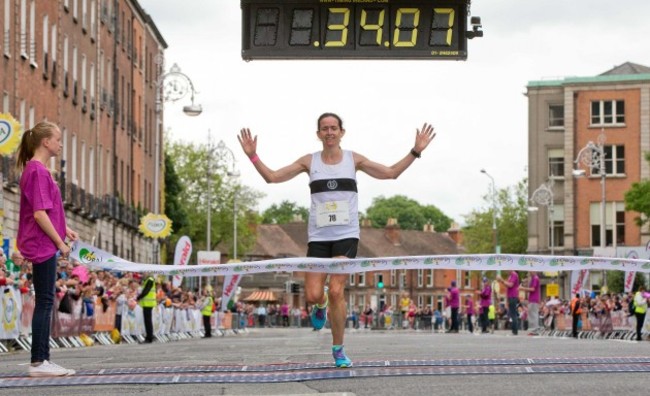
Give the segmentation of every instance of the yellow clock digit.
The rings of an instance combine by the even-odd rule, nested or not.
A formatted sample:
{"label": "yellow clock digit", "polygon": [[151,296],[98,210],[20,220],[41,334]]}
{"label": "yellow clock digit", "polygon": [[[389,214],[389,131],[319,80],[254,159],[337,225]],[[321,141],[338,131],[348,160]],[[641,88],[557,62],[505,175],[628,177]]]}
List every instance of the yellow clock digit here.
{"label": "yellow clock digit", "polygon": [[[420,10],[416,8],[400,8],[397,10],[393,40],[393,45],[396,47],[414,47],[416,43],[420,16]],[[400,39],[401,33],[404,32],[408,35],[409,30],[410,32],[410,37],[405,40]]]}
{"label": "yellow clock digit", "polygon": [[361,17],[360,26],[362,30],[369,31],[376,31],[376,37],[375,41],[377,45],[381,45],[381,42],[383,34],[383,30],[384,18],[385,10],[381,10],[378,15],[378,20],[376,24],[371,24],[367,23],[368,13],[364,8],[361,13]]}
{"label": "yellow clock digit", "polygon": [[440,43],[436,39],[434,45],[444,45],[449,46],[452,44],[453,32],[454,21],[455,17],[455,13],[454,9],[450,8],[434,8],[433,25],[433,29],[434,33],[441,33],[444,43]]}
{"label": "yellow clock digit", "polygon": [[[350,16],[350,8],[329,8],[328,21],[326,33],[325,47],[344,47],[347,43],[348,28]],[[330,40],[330,36],[338,36],[336,40]]]}

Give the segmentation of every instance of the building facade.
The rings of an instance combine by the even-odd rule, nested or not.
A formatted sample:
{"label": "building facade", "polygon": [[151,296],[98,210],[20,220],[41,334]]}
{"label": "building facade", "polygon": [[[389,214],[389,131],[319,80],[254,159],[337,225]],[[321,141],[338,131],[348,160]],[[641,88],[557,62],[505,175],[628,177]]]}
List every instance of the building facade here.
{"label": "building facade", "polygon": [[[530,81],[527,87],[529,114],[528,129],[529,197],[543,184],[551,187],[553,204],[541,205],[540,210],[529,214],[528,229],[529,252],[536,254],[579,255],[605,254],[622,247],[645,246],[650,240],[648,227],[639,228],[634,221],[638,214],[625,209],[624,195],[634,182],[650,178],[650,166],[643,155],[650,151],[650,67],[629,63],[625,63],[597,76],[564,78],[559,80]],[[591,285],[602,284],[601,274],[592,274]],[[605,154],[602,164],[595,154],[599,152]],[[604,222],[604,233],[600,232]]]}
{"label": "building facade", "polygon": [[[43,119],[59,124],[63,137],[63,154],[49,165],[60,186],[70,227],[78,231],[81,239],[126,259],[138,262],[154,262],[158,249],[154,241],[145,238],[137,231],[141,215],[155,210],[163,192],[163,183],[155,181],[155,168],[160,168],[159,177],[163,178],[162,153],[154,150],[161,150],[162,132],[157,80],[162,73],[162,59],[167,45],[151,19],[135,0],[68,0],[46,1],[24,0],[0,0],[0,51],[3,55],[0,64],[1,112],[13,114],[25,131]],[[15,157],[3,158],[4,214],[4,238],[16,238],[19,194],[17,187],[20,175],[15,172]]]}

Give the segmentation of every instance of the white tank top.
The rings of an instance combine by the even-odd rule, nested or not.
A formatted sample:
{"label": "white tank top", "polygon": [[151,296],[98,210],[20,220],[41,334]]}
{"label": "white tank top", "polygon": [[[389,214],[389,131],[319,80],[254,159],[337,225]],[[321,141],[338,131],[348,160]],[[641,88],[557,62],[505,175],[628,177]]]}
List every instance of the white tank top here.
{"label": "white tank top", "polygon": [[320,151],[312,154],[311,168],[309,173],[310,177],[311,203],[308,230],[309,241],[335,241],[350,238],[359,238],[360,229],[359,225],[356,174],[353,152],[344,150],[341,162],[334,165],[323,164]]}

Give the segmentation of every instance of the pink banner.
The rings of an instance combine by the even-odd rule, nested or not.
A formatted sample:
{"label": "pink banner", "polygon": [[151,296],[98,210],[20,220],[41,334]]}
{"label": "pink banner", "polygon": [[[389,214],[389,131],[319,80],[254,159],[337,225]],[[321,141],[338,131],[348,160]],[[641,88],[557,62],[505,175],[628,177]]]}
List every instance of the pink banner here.
{"label": "pink banner", "polygon": [[634,284],[634,281],[636,273],[635,271],[626,271],[625,273],[624,292],[627,293],[631,292]]}
{"label": "pink banner", "polygon": [[584,270],[571,271],[571,295],[573,296],[578,293],[585,288],[587,282],[589,277],[589,270],[583,269]]}

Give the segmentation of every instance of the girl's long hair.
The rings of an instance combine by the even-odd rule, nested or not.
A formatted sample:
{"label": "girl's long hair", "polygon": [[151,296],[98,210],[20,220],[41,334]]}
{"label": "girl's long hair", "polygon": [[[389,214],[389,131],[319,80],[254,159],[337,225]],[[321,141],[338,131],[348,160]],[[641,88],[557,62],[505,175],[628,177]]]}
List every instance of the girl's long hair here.
{"label": "girl's long hair", "polygon": [[24,132],[19,146],[16,166],[20,171],[24,168],[26,164],[34,155],[35,150],[38,148],[42,140],[51,137],[55,129],[58,128],[56,124],[46,121],[41,121],[30,129]]}

